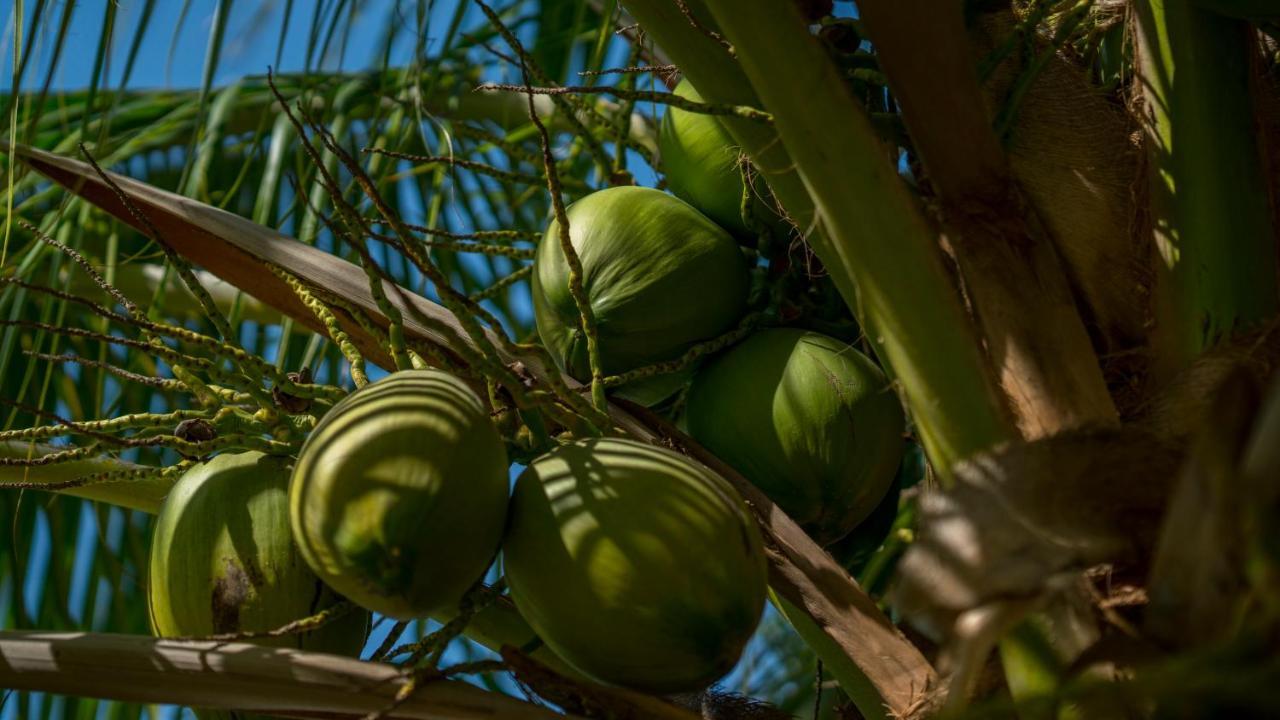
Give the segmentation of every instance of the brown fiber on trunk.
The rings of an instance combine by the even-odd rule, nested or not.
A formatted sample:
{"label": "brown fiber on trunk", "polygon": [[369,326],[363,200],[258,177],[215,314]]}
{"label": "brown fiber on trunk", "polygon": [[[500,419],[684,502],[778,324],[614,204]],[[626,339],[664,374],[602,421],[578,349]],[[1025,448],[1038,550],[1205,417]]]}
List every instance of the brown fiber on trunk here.
{"label": "brown fiber on trunk", "polygon": [[1261,386],[1269,380],[1280,363],[1280,318],[1255,331],[1239,335],[1203,354],[1166,385],[1148,391],[1147,398],[1139,404],[1124,409],[1126,416],[1131,417],[1133,425],[1144,427],[1156,436],[1177,441],[1189,437],[1208,412],[1220,387],[1234,372],[1245,371]]}
{"label": "brown fiber on trunk", "polygon": [[[1011,172],[1051,236],[1096,343],[1102,352],[1118,352],[1144,344],[1152,279],[1150,236],[1139,208],[1145,207],[1140,150],[1133,137],[1138,128],[1123,109],[1091,82],[1086,70],[1061,53],[1054,53],[1031,83],[1014,116],[1006,146]],[[970,31],[978,61],[1011,41],[1016,48],[991,71],[982,88],[991,118],[1001,109],[1032,58],[1022,51],[1022,38],[1017,38],[1018,19],[1008,7],[977,16]],[[1032,41],[1037,53],[1045,53],[1049,42],[1039,37]]]}
{"label": "brown fiber on trunk", "polygon": [[1105,562],[1144,568],[1156,540],[1166,503],[1182,458],[1182,446],[1138,428],[1068,431],[1049,438],[1010,445],[973,456],[957,466],[955,487],[921,496],[919,536],[901,560],[893,604],[922,627],[944,635],[952,630],[955,618],[964,611],[999,601],[1021,601],[1038,596],[1057,578]]}
{"label": "brown fiber on trunk", "polygon": [[[1049,234],[1034,211],[1024,201],[986,111],[959,3],[942,6],[923,0],[864,0],[860,5],[863,19],[896,98],[915,148],[923,162],[929,184],[941,205],[942,221],[989,354],[1025,437],[1032,439],[1083,426],[1115,424],[1117,415],[1091,343]],[[935,123],[937,117],[948,117],[947,123]]]}

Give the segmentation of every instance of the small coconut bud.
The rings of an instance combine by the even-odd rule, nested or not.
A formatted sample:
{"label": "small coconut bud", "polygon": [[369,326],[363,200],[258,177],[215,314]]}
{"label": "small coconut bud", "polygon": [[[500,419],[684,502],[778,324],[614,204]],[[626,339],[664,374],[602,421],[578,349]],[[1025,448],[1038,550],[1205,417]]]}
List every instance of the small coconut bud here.
{"label": "small coconut bud", "polygon": [[210,441],[218,437],[215,427],[205,419],[197,418],[180,421],[172,434],[182,440],[194,443]]}
{"label": "small coconut bud", "polygon": [[[311,407],[311,400],[307,398],[301,398],[285,392],[276,386],[272,391],[272,397],[277,407],[289,414],[300,414],[306,412]],[[298,384],[310,384],[312,380],[312,374],[309,368],[304,368],[298,372],[291,372],[287,374],[289,380]]]}
{"label": "small coconut bud", "polygon": [[[173,435],[183,441],[194,443],[206,442],[214,439],[218,436],[215,428],[209,421],[199,418],[192,418],[180,422],[174,429]],[[199,456],[181,454],[188,459],[199,459]]]}

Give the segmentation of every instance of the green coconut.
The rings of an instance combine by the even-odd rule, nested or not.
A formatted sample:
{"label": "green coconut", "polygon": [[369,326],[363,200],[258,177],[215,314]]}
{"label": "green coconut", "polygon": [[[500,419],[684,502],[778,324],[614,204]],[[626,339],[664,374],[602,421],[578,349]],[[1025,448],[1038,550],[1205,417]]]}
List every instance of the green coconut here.
{"label": "green coconut", "polygon": [[856,526],[853,531],[837,542],[827,547],[828,551],[839,564],[855,576],[861,574],[871,559],[883,546],[899,517],[902,491],[923,482],[927,471],[927,464],[921,444],[907,441],[899,468],[890,484],[889,491],[868,517]]}
{"label": "green coconut", "polygon": [[501,542],[508,501],[508,463],[504,444],[480,399],[459,378],[437,370],[399,371],[344,398],[321,420],[304,445],[294,470],[290,504],[293,532],[308,563],[325,582],[364,607],[398,619],[410,619],[456,607],[465,591],[485,573]]}
{"label": "green coconut", "polygon": [[[659,132],[659,149],[668,188],[677,196],[702,212],[722,227],[737,235],[749,235],[741,213],[744,185],[739,163],[740,149],[726,128],[715,116],[693,112],[670,104],[664,115]],[[703,103],[703,99],[688,80],[684,78],[673,91],[677,97]]]}
{"label": "green coconut", "polygon": [[871,558],[884,544],[898,516],[901,487],[896,480],[890,483],[889,490],[868,516],[843,538],[827,548],[832,557],[843,567],[854,575],[859,574]]}
{"label": "green coconut", "polygon": [[705,366],[694,379],[687,399],[687,422],[692,436],[754,483],[819,542],[826,545],[845,536],[869,515],[887,492],[902,458],[905,421],[902,408],[886,377],[871,360],[844,343],[821,334],[793,329],[773,329],[759,332]]}
{"label": "green coconut", "polygon": [[[675,197],[647,187],[626,186],[597,191],[568,207],[571,241],[583,267],[582,285],[596,321],[602,369],[607,376],[678,358],[690,347],[732,329],[744,313],[750,282],[748,265],[733,239],[701,213]],[[569,270],[559,239],[559,224],[553,220],[538,247],[531,286],[538,334],[560,368],[583,383],[591,379],[587,340],[580,328],[580,315],[569,287]],[[629,398],[647,404],[663,399],[684,381],[669,375],[647,385],[631,386]]]}
{"label": "green coconut", "polygon": [[[149,558],[148,601],[153,632],[162,637],[192,636],[272,630],[317,613],[338,603],[342,598],[321,582],[301,557],[290,533],[288,506],[289,469],[286,460],[254,452],[222,454],[187,471],[173,487],[159,511]],[[360,611],[345,615],[311,632],[251,641],[261,645],[289,647],[354,656],[362,649],[368,623],[368,613]]]}
{"label": "green coconut", "polygon": [[609,438],[579,441],[559,448],[533,461],[516,481],[508,532],[503,545],[506,576],[515,605],[552,650],[579,671],[602,682],[658,693],[692,691],[706,687],[733,667],[760,619],[766,592],[766,567],[757,526],[732,487],[704,468],[670,451],[630,440]]}

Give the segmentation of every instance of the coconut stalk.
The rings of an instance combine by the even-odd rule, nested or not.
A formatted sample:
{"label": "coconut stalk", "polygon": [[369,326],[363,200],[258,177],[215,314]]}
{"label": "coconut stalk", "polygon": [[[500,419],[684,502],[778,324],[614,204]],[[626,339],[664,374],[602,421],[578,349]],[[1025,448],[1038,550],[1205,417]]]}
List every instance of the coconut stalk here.
{"label": "coconut stalk", "polygon": [[1146,102],[1142,117],[1150,168],[1149,182],[1156,248],[1155,313],[1153,379],[1164,381],[1223,338],[1273,315],[1277,311],[1276,236],[1250,88],[1250,54],[1256,51],[1249,24],[1201,9],[1191,0],[1143,0],[1135,4],[1139,79]]}
{"label": "coconut stalk", "polygon": [[707,102],[767,107],[776,119],[774,127],[727,116],[721,120],[758,168],[789,217],[802,229],[856,318],[864,327],[878,356],[893,370],[936,469],[945,477],[956,460],[1017,435],[931,229],[885,154],[866,112],[847,93],[836,69],[810,36],[792,3],[716,2],[686,1],[686,5],[707,24],[714,18],[740,49],[741,65],[718,43],[693,26],[675,3],[664,0],[628,0],[624,3],[652,38],[669,53]]}
{"label": "coconut stalk", "polygon": [[[0,631],[0,686],[10,689],[58,693],[131,702],[166,703],[205,708],[246,711],[306,718],[362,718],[387,708],[409,679],[398,667],[332,655],[241,643],[176,641],[120,634],[34,631]],[[390,719],[455,720],[496,717],[535,720],[567,717],[539,706],[455,680],[440,679],[424,683],[385,717]]]}
{"label": "coconut stalk", "polygon": [[[871,599],[805,532],[744,478],[687,437],[648,412],[614,403],[609,406],[610,418],[621,431],[635,439],[678,446],[729,481],[753,509],[766,539],[770,587],[808,614],[818,628],[865,674],[865,682],[876,689],[888,711],[901,714],[914,707],[924,690],[937,685],[935,673],[923,656],[890,622]],[[240,288],[251,287],[261,300],[322,333],[324,329],[291,289],[268,265],[283,268],[309,287],[322,288],[340,297],[381,326],[388,324],[368,285],[361,281],[363,272],[344,260],[238,216],[113,173],[106,174],[148,218],[178,254]],[[432,343],[452,363],[476,351],[457,318],[440,305],[384,281],[382,286],[388,300],[402,316],[405,337]],[[139,222],[88,164],[19,145],[15,151],[28,165],[128,224]],[[335,308],[334,313],[356,347],[373,361],[390,367],[391,358],[379,341],[343,310]],[[545,383],[550,371],[533,356],[503,356],[508,364],[520,363],[537,383]],[[580,389],[581,385],[567,376],[562,378],[569,387]]]}
{"label": "coconut stalk", "polygon": [[960,2],[935,3],[924,0],[863,0],[859,6],[862,18],[933,189],[940,201],[947,239],[959,267],[980,331],[1025,438],[1034,439],[1084,425],[1115,424],[1118,416],[1053,244],[1011,176],[1009,161],[983,107],[982,94]]}

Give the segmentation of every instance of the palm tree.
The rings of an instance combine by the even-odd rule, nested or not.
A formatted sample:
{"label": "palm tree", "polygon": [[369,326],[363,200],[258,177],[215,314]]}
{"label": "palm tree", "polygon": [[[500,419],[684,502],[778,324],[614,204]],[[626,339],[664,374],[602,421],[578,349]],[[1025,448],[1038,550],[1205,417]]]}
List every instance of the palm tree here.
{"label": "palm tree", "polygon": [[[774,712],[832,717],[1258,715],[1277,709],[1277,394],[1265,392],[1276,353],[1277,11],[1264,1],[1173,0],[763,1],[759,0],[264,1],[214,4],[196,88],[136,90],[133,78],[167,34],[172,62],[194,65],[195,6],[14,1],[12,78],[4,98],[7,190],[0,287],[0,513],[13,519],[0,565],[0,684],[13,686],[0,711],[20,716],[165,713],[155,703],[308,716],[501,716],[758,717]],[[771,610],[720,693],[666,699],[591,682],[544,646],[502,592],[497,566],[461,608],[408,622],[375,621],[362,661],[259,645],[261,633],[177,641],[149,638],[147,558],[156,511],[176,479],[204,455],[233,449],[297,455],[319,411],[389,370],[440,366],[472,379],[521,463],[553,446],[550,432],[619,434],[678,447],[731,483],[755,510],[768,550]],[[742,210],[757,286],[749,321],[673,362],[610,378],[594,353],[582,382],[561,373],[539,340],[528,297],[535,251],[550,218],[566,226],[565,206],[607,186],[665,184],[658,125],[669,106],[715,117],[741,154]],[[876,357],[911,416],[893,523],[852,575],[744,477],[676,429],[680,401],[647,409],[605,392],[629,379],[687,369],[764,324],[818,329]],[[228,77],[224,67],[237,48],[274,66]],[[76,27],[101,15],[96,51],[78,51]],[[274,630],[288,638],[332,620],[323,611]],[[83,87],[54,87],[82,65],[92,66]],[[698,102],[669,92],[681,76],[699,89]],[[582,333],[595,340],[592,319],[577,297]]]}

